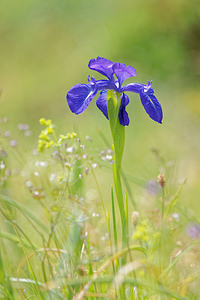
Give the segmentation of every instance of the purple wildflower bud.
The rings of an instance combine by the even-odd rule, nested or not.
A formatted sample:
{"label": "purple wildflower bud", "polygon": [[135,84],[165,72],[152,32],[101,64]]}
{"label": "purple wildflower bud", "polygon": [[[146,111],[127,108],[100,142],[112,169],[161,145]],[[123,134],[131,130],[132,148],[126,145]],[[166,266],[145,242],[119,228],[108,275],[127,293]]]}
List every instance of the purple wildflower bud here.
{"label": "purple wildflower bud", "polygon": [[187,236],[188,234],[192,239],[196,239],[200,237],[200,226],[196,223],[192,223],[188,225],[186,229]]}
{"label": "purple wildflower bud", "polygon": [[157,195],[160,191],[160,187],[156,180],[152,179],[148,181],[146,186],[146,190],[148,194],[153,195]]}

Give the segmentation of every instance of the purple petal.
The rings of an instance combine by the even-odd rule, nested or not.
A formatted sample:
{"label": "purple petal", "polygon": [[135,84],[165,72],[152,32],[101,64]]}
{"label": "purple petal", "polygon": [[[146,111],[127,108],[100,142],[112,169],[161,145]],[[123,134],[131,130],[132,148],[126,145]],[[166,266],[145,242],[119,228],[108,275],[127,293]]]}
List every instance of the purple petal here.
{"label": "purple petal", "polygon": [[161,106],[159,102],[155,96],[154,97],[153,91],[151,88],[147,91],[145,91],[145,90],[140,93],[140,96],[142,104],[145,110],[150,117],[151,118],[155,121],[159,123],[163,123],[162,122],[163,115]]}
{"label": "purple petal", "polygon": [[118,90],[116,86],[112,81],[106,80],[97,80],[95,83],[95,89],[99,91],[104,90],[113,90],[118,91]]}
{"label": "purple petal", "polygon": [[108,115],[107,102],[107,92],[108,91],[104,90],[100,93],[100,95],[97,100],[96,103],[97,107],[101,110],[105,117],[108,119]]}
{"label": "purple petal", "polygon": [[78,114],[82,113],[88,106],[96,94],[98,92],[89,84],[78,84],[71,88],[67,94],[67,101],[70,108],[73,113]]}
{"label": "purple petal", "polygon": [[134,68],[130,66],[126,66],[125,64],[118,63],[114,63],[113,66],[113,70],[117,78],[119,83],[119,87],[121,87],[122,83],[128,78],[131,77],[136,76],[136,72]]}
{"label": "purple petal", "polygon": [[153,120],[159,123],[163,123],[162,122],[163,115],[161,106],[159,102],[155,96],[154,97],[154,92],[152,88],[151,89],[152,82],[148,82],[148,84],[146,85],[138,83],[134,83],[128,84],[121,89],[123,92],[126,91],[132,92],[140,94],[141,101],[143,105],[145,110]]}
{"label": "purple petal", "polygon": [[200,236],[200,226],[196,223],[192,223],[187,227],[186,232],[191,238],[196,239]]}
{"label": "purple petal", "polygon": [[128,114],[125,109],[129,102],[129,100],[128,96],[123,93],[121,96],[121,104],[119,112],[119,118],[120,124],[124,126],[128,126],[129,124],[129,119]]}
{"label": "purple petal", "polygon": [[136,93],[140,94],[143,91],[147,92],[147,91],[151,89],[152,92],[153,90],[151,88],[152,84],[152,80],[150,83],[149,80],[147,85],[138,83],[131,83],[124,86],[121,90],[123,92],[127,91]]}
{"label": "purple petal", "polygon": [[104,58],[100,57],[97,57],[97,59],[91,59],[88,65],[89,68],[98,72],[107,77],[108,77],[109,80],[114,81],[113,75],[114,73],[112,66],[113,66],[113,62]]}
{"label": "purple petal", "polygon": [[[127,95],[123,94],[122,93],[121,100],[121,105],[119,111],[119,120],[121,125],[125,126],[129,125],[129,119],[128,114],[125,109],[129,102],[129,99]],[[96,102],[97,107],[101,110],[105,117],[108,119],[107,99],[107,91],[103,90],[105,91],[102,91]]]}
{"label": "purple petal", "polygon": [[132,83],[125,85],[121,90],[121,91],[126,92],[124,91],[132,92],[140,94],[140,92],[144,90],[145,87],[149,87],[148,86],[143,84],[137,83]]}

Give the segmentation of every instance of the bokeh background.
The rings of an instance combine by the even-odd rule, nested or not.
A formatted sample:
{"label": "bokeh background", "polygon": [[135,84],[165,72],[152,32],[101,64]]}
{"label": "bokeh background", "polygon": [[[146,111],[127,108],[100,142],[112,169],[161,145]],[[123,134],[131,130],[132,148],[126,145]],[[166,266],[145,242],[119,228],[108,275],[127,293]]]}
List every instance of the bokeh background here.
{"label": "bokeh background", "polygon": [[[36,145],[40,127],[38,120],[43,117],[52,119],[62,134],[69,132],[76,128],[81,136],[90,135],[94,140],[94,148],[101,148],[103,142],[97,131],[98,127],[110,139],[109,126],[107,121],[96,107],[94,100],[85,112],[78,116],[73,115],[68,108],[65,97],[68,90],[77,83],[86,83],[88,75],[100,76],[87,68],[90,59],[101,56],[116,62],[120,62],[133,66],[137,72],[137,76],[133,81],[145,83],[149,80],[153,80],[153,87],[156,95],[163,107],[164,117],[162,125],[153,122],[145,112],[137,95],[130,94],[130,103],[127,109],[131,120],[130,124],[126,129],[126,145],[123,163],[124,168],[134,178],[148,181],[155,178],[161,172],[166,173],[167,179],[176,188],[185,178],[189,178],[182,194],[181,201],[193,208],[195,213],[199,215],[200,175],[200,89],[199,83],[200,77],[200,2],[196,0],[152,0],[148,1],[142,0],[58,0],[13,0],[9,1],[0,1],[0,86],[1,93],[0,100],[0,117],[8,116],[13,127],[17,127],[17,123],[29,123],[32,130],[32,143]],[[165,163],[165,170],[160,169],[160,163],[163,159]],[[101,185],[105,184],[105,178],[100,178]]]}

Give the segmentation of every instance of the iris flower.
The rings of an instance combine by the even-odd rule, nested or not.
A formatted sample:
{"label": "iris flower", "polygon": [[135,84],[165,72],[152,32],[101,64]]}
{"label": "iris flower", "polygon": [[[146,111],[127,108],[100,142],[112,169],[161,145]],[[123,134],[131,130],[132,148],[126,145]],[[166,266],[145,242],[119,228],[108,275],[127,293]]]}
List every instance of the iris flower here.
{"label": "iris flower", "polygon": [[122,86],[123,82],[130,77],[136,76],[136,72],[134,68],[121,63],[114,63],[111,61],[101,57],[97,57],[97,59],[91,59],[89,62],[88,67],[92,70],[96,71],[107,77],[107,79],[101,80],[97,80],[92,76],[88,76],[88,84],[77,84],[68,91],[67,96],[67,101],[70,108],[73,113],[78,114],[82,113],[88,106],[99,90],[100,94],[96,102],[97,107],[100,109],[108,120],[107,97],[107,90],[114,90],[115,92],[120,94],[121,102],[119,113],[119,121],[121,125],[125,126],[129,125],[129,119],[128,114],[126,111],[126,107],[129,102],[129,97],[123,92],[133,92],[139,94],[143,106],[147,114],[155,121],[162,124],[162,117],[163,117],[161,105],[155,96],[152,87],[151,89],[152,82],[150,82],[146,85],[138,83],[132,83]]}

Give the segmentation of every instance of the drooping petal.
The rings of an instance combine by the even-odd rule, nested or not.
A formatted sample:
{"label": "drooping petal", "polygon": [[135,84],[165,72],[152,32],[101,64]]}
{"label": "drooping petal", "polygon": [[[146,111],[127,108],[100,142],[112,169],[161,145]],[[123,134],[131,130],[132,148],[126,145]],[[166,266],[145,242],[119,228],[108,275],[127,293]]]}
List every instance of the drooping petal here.
{"label": "drooping petal", "polygon": [[136,72],[134,68],[130,66],[126,66],[125,64],[119,63],[114,63],[113,65],[113,69],[114,73],[116,76],[118,80],[119,84],[119,88],[120,88],[122,84],[127,78],[131,77],[136,76]]}
{"label": "drooping petal", "polygon": [[[125,109],[129,102],[129,100],[128,96],[123,93],[121,97],[121,105],[119,111],[119,121],[121,125],[125,126],[129,125],[129,119],[128,114]],[[98,98],[96,102],[97,107],[101,110],[105,117],[108,119],[107,99],[107,91],[105,90],[101,92],[99,97]]]}
{"label": "drooping petal", "polygon": [[78,114],[82,113],[88,106],[96,94],[97,93],[96,89],[89,84],[78,84],[71,88],[67,94],[67,101],[70,108],[73,113]]}
{"label": "drooping petal", "polygon": [[163,114],[162,112],[162,108],[158,100],[154,95],[151,88],[147,91],[142,91],[140,94],[141,101],[144,108],[147,113],[150,117],[151,118],[155,121],[159,123],[162,123]]}
{"label": "drooping petal", "polygon": [[100,93],[100,95],[97,100],[96,103],[97,107],[101,110],[105,117],[108,119],[108,115],[107,102],[107,92],[108,91],[104,90]]}
{"label": "drooping petal", "polygon": [[89,62],[88,66],[89,68],[98,72],[107,77],[109,80],[114,81],[114,80],[113,76],[114,72],[112,67],[114,63],[111,61],[101,57],[97,57],[97,59],[91,59]]}
{"label": "drooping petal", "polygon": [[155,96],[154,97],[154,92],[152,88],[151,89],[152,83],[152,81],[146,85],[138,83],[132,83],[128,84],[121,89],[123,92],[126,91],[133,92],[139,94],[140,94],[141,101],[145,109],[145,110],[153,120],[159,123],[163,123],[162,122],[163,115],[161,106],[159,102]]}
{"label": "drooping petal", "polygon": [[119,118],[120,124],[124,126],[128,126],[129,124],[129,119],[128,114],[125,109],[129,102],[129,100],[128,96],[123,93],[121,96],[121,104],[119,112]]}

